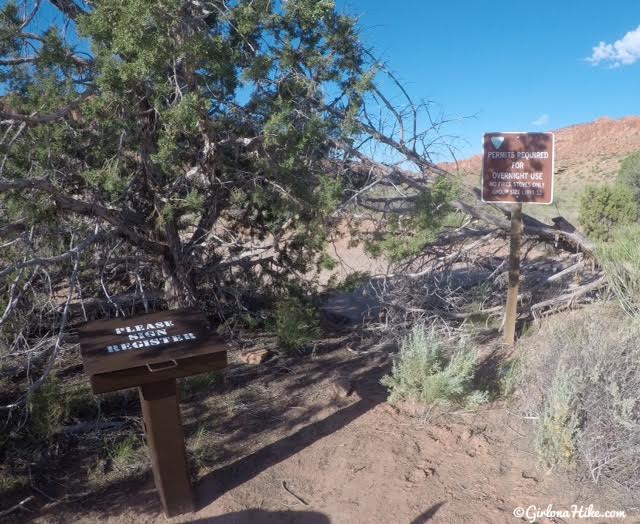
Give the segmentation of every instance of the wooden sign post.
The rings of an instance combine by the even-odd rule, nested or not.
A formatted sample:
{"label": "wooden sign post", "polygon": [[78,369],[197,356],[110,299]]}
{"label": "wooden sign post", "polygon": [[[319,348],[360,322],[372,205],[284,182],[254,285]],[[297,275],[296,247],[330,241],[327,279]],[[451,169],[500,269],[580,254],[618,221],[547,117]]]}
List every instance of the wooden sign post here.
{"label": "wooden sign post", "polygon": [[146,439],[150,454],[155,482],[165,513],[169,517],[193,511],[194,505],[187,465],[184,438],[179,409],[176,379],[203,372],[227,367],[226,346],[213,334],[204,314],[191,309],[183,309],[156,313],[124,319],[114,319],[87,323],[79,329],[81,350],[85,372],[89,375],[93,392],[97,394],[134,387],[139,387]]}
{"label": "wooden sign post", "polygon": [[515,342],[515,332],[517,316],[517,308],[519,289],[520,267],[520,253],[522,242],[522,232],[523,228],[522,219],[522,203],[511,204],[511,218],[510,241],[508,285],[507,299],[505,308],[504,327],[504,342],[512,346]]}
{"label": "wooden sign post", "polygon": [[504,321],[504,340],[506,344],[513,345],[515,340],[520,273],[520,254],[523,232],[522,203],[543,204],[551,204],[553,200],[553,189],[555,140],[553,133],[488,133],[484,135],[483,148],[482,201],[489,203],[510,204],[511,218],[508,289]]}

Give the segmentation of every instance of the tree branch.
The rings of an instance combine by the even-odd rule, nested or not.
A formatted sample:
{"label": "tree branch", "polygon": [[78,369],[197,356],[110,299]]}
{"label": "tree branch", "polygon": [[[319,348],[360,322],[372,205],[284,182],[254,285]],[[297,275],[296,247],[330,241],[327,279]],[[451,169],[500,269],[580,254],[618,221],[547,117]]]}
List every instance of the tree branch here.
{"label": "tree branch", "polygon": [[29,267],[44,265],[49,265],[62,262],[74,256],[78,256],[81,254],[93,244],[98,241],[107,238],[111,234],[107,232],[102,232],[98,233],[96,227],[96,232],[88,237],[73,248],[66,252],[52,257],[35,257],[31,259],[19,262],[0,271],[0,281],[9,274],[17,270]]}
{"label": "tree branch", "polygon": [[54,113],[42,115],[36,113],[29,115],[21,114],[16,112],[12,109],[3,104],[0,104],[0,118],[11,121],[19,121],[34,125],[51,123],[64,118],[65,117],[84,100],[93,94],[93,90],[87,90],[81,94],[79,98],[69,103],[58,110]]}
{"label": "tree branch", "polygon": [[52,5],[54,6],[66,16],[71,19],[75,21],[81,15],[87,13],[71,0],[49,0]]}
{"label": "tree branch", "polygon": [[144,218],[129,210],[118,210],[100,205],[95,202],[86,202],[68,196],[63,193],[47,180],[43,178],[35,179],[25,178],[27,179],[12,180],[0,179],[0,191],[31,189],[49,194],[60,210],[85,216],[101,218],[116,228],[118,232],[132,243],[154,254],[163,255],[168,254],[168,246],[163,243],[151,240],[145,237],[136,230],[134,226],[142,227],[145,223]]}

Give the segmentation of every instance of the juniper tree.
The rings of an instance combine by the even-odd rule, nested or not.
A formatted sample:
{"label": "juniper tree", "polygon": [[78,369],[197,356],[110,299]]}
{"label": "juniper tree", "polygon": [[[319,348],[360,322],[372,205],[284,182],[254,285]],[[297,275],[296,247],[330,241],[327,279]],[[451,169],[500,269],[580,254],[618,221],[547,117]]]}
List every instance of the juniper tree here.
{"label": "juniper tree", "polygon": [[[375,87],[374,78],[384,69],[361,44],[354,18],[338,13],[332,0],[88,0],[10,1],[4,5],[0,18],[1,143],[0,176],[0,274],[2,342],[14,352],[40,344],[53,350],[48,361],[50,367],[63,340],[62,333],[71,314],[85,314],[91,298],[104,297],[102,303],[117,313],[122,306],[118,294],[128,294],[146,306],[157,295],[169,307],[197,304],[220,311],[231,301],[240,308],[239,282],[260,285],[303,274],[319,259],[337,207],[360,202],[363,191],[386,181],[394,188],[400,183],[413,191],[413,201],[430,202],[428,175],[441,173],[429,156],[440,122],[430,121],[425,131],[418,128],[420,104],[414,104],[398,83],[398,90],[407,102],[398,105]],[[391,161],[383,162],[372,143],[392,149]],[[413,174],[397,168],[401,160],[414,164]],[[421,217],[431,216],[422,209],[415,225],[430,228]]]}
{"label": "juniper tree", "polygon": [[[368,80],[353,21],[336,13],[331,1],[296,0],[279,4],[265,0],[229,3],[170,0],[153,2],[104,0],[82,6],[69,2],[54,2],[70,24],[66,36],[59,25],[40,25],[42,15],[26,25],[15,3],[8,4],[3,10],[2,26],[6,92],[2,104],[2,117],[14,124],[8,134],[17,134],[3,165],[2,191],[6,222],[50,229],[53,242],[70,224],[99,225],[99,230],[128,243],[142,257],[157,263],[170,302],[177,305],[196,301],[197,265],[214,269],[226,250],[242,260],[249,254],[239,232],[250,227],[253,237],[281,239],[278,263],[296,267],[304,258],[305,248],[317,242],[314,223],[323,207],[316,189],[322,182],[319,161],[327,155],[327,137],[344,134],[347,113],[355,113]],[[326,114],[327,92],[335,96],[336,117]],[[282,240],[284,232],[297,232]],[[218,235],[210,236],[218,223]]]}

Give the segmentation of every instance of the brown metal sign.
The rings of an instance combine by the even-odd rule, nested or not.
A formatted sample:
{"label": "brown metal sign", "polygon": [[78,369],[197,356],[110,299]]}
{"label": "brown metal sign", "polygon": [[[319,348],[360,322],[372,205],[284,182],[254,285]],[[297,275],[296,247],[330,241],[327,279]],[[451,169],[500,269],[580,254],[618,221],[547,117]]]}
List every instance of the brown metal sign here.
{"label": "brown metal sign", "polygon": [[522,133],[488,133],[484,135],[483,146],[484,146],[482,188],[482,202],[514,203],[551,204],[553,200],[554,155],[554,133]]}

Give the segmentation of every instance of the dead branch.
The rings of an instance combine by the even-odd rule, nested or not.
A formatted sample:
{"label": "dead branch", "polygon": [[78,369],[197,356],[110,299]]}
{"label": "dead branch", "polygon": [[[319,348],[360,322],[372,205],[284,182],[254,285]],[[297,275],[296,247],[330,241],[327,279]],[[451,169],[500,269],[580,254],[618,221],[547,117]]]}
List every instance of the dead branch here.
{"label": "dead branch", "polygon": [[63,344],[65,331],[69,318],[69,306],[76,289],[77,283],[77,277],[79,269],[80,257],[76,252],[74,266],[69,281],[69,291],[60,322],[58,334],[49,359],[40,377],[30,385],[27,391],[16,401],[8,405],[0,406],[0,410],[6,411],[11,410],[24,405],[35,391],[44,383],[53,368],[58,354]]}
{"label": "dead branch", "polygon": [[554,310],[562,309],[571,306],[578,299],[591,292],[598,290],[606,285],[606,280],[605,276],[600,276],[599,278],[570,292],[558,296],[538,303],[531,306],[530,310],[534,315],[548,308],[554,308]]}
{"label": "dead branch", "polygon": [[4,517],[10,514],[19,509],[25,509],[24,506],[29,502],[34,499],[34,498],[33,494],[13,506],[5,510],[1,511],[0,512],[0,517]]}
{"label": "dead branch", "polygon": [[[577,232],[564,231],[547,225],[528,215],[523,213],[524,229],[525,236],[533,236],[545,241],[551,242],[559,247],[563,247],[571,249],[574,251],[581,251],[591,256],[596,246],[588,239]],[[468,214],[474,218],[488,224],[490,224],[506,232],[510,231],[510,223],[507,219],[494,215],[468,203],[459,200],[452,203],[453,207]]]}
{"label": "dead branch", "polygon": [[0,279],[17,270],[35,266],[44,266],[63,262],[73,257],[81,254],[89,248],[93,244],[108,237],[110,233],[104,232],[97,232],[97,227],[95,232],[73,248],[66,252],[52,257],[37,257],[14,264],[0,271]]}
{"label": "dead branch", "polygon": [[[36,113],[29,115],[19,113],[10,108],[5,105],[0,105],[0,117],[8,121],[18,121],[33,125],[44,124],[51,123],[64,118],[74,109],[90,96],[94,94],[92,90],[87,90],[81,94],[78,98],[59,109],[54,113],[39,115]],[[25,61],[29,61],[32,59],[19,59]]]}
{"label": "dead branch", "polygon": [[547,278],[545,282],[550,283],[559,280],[570,274],[571,274],[583,268],[584,268],[584,261],[580,260],[580,261],[573,265]]}
{"label": "dead branch", "polygon": [[61,432],[67,434],[77,434],[109,429],[110,430],[116,430],[126,426],[128,422],[120,421],[108,421],[96,422],[83,422],[70,426],[65,426],[61,428]]}

